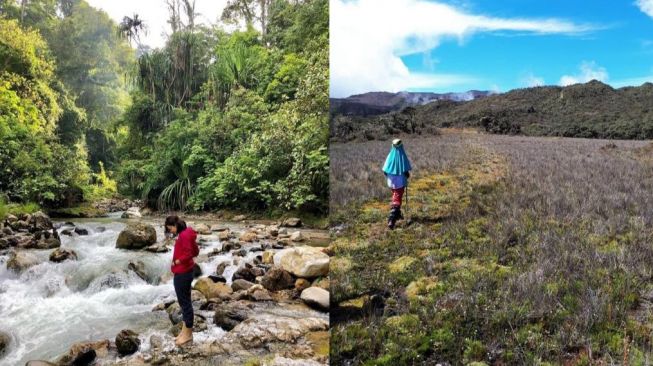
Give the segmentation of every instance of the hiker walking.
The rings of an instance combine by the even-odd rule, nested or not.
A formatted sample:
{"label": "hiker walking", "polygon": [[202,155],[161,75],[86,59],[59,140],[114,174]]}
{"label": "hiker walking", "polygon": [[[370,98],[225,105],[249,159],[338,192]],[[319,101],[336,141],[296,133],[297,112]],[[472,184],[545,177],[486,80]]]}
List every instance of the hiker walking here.
{"label": "hiker walking", "polygon": [[401,211],[402,198],[408,185],[408,179],[410,175],[411,166],[400,139],[395,139],[392,143],[392,147],[386,159],[383,167],[383,171],[386,177],[388,186],[392,192],[392,196],[391,207],[387,225],[390,230],[394,229],[396,221],[403,217]]}
{"label": "hiker walking", "polygon": [[171,270],[174,274],[173,283],[178,302],[181,308],[183,321],[181,331],[175,340],[175,345],[181,346],[193,341],[193,329],[194,315],[191,297],[191,284],[194,278],[194,270],[195,264],[193,258],[199,254],[199,249],[196,243],[197,234],[191,227],[187,227],[185,222],[175,215],[167,217],[165,221],[165,233],[177,237],[174,247]]}

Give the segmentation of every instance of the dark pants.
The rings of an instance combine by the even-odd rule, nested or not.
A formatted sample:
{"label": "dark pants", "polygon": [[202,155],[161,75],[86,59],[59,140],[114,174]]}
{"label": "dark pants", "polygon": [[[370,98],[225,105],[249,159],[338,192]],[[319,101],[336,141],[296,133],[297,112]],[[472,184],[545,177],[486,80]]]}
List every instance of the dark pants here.
{"label": "dark pants", "polygon": [[191,271],[186,273],[174,275],[173,282],[177,299],[182,311],[182,318],[187,328],[193,328],[194,315],[191,297],[191,284],[193,280],[193,271]]}

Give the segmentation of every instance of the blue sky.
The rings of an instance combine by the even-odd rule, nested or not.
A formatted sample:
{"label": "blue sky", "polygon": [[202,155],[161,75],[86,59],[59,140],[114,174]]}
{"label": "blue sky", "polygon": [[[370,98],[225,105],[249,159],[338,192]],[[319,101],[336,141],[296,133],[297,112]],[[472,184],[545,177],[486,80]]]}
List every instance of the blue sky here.
{"label": "blue sky", "polygon": [[420,0],[331,0],[331,96],[339,97],[372,90],[397,91],[401,90],[442,92],[474,89],[502,91],[536,85],[564,85],[598,79],[614,86],[639,85],[648,80],[653,82],[653,0],[595,0],[591,1],[555,0],[498,0],[494,1],[466,0],[432,1]]}

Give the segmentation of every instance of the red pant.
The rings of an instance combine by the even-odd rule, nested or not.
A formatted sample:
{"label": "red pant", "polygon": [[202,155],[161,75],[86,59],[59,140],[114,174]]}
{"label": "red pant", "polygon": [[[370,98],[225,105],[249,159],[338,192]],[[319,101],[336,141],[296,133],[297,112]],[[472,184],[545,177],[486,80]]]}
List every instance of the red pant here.
{"label": "red pant", "polygon": [[403,188],[392,189],[392,206],[396,206],[400,207],[401,205],[405,187],[401,187]]}

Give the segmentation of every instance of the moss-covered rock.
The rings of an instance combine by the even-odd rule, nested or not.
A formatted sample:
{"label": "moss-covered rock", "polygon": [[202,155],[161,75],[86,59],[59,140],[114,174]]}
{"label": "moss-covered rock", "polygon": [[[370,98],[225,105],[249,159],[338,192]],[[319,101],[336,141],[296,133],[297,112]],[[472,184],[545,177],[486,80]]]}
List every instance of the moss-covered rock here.
{"label": "moss-covered rock", "polygon": [[388,268],[391,273],[396,273],[406,271],[412,264],[416,262],[416,258],[408,256],[403,256],[399,258],[398,258],[394,261],[388,265]]}

